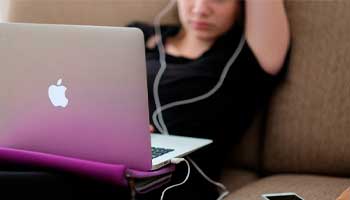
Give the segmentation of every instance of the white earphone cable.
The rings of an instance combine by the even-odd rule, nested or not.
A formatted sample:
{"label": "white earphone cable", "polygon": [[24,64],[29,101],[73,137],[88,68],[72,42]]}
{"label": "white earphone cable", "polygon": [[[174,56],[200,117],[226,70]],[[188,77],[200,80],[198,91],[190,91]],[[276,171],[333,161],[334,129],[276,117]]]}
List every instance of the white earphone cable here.
{"label": "white earphone cable", "polygon": [[[159,71],[156,76],[153,86],[153,91],[155,103],[157,109],[157,111],[159,107],[161,107],[159,95],[159,88],[158,88],[160,80],[163,74],[166,69],[166,63],[164,46],[162,40],[162,36],[160,28],[161,18],[168,13],[171,9],[176,4],[177,0],[170,0],[170,1],[164,9],[156,16],[154,21],[155,33],[158,38],[157,46],[159,51],[159,58],[160,64],[161,66]],[[160,111],[159,113],[159,120],[160,124],[152,115],[152,119],[154,124],[159,131],[163,134],[164,134],[168,135],[168,131],[163,119],[162,113]]]}
{"label": "white earphone cable", "polygon": [[[157,45],[159,53],[159,59],[161,67],[157,75],[153,85],[153,90],[156,108],[152,115],[152,120],[157,129],[163,134],[169,135],[165,122],[163,118],[162,111],[178,106],[192,103],[200,101],[205,99],[209,97],[219,90],[223,83],[230,68],[235,61],[242,50],[245,43],[245,38],[243,33],[237,48],[231,57],[226,64],[222,72],[219,80],[215,86],[208,92],[204,94],[190,99],[173,102],[165,105],[161,106],[159,95],[159,88],[158,88],[161,77],[166,69],[167,66],[165,58],[165,51],[160,28],[160,23],[161,19],[175,4],[177,0],[170,0],[170,3],[161,11],[159,15],[157,15],[154,21],[154,25],[156,34],[156,37],[158,37]],[[157,118],[159,118],[159,124],[157,119]]]}
{"label": "white earphone cable", "polygon": [[[153,91],[156,108],[152,115],[152,120],[157,129],[163,134],[168,135],[169,133],[163,118],[162,112],[173,107],[192,103],[200,101],[209,97],[219,90],[223,83],[230,68],[235,61],[242,50],[245,43],[245,38],[243,33],[237,48],[231,57],[226,64],[223,70],[217,83],[211,90],[204,94],[190,99],[173,102],[162,106],[160,102],[159,93],[159,83],[162,76],[167,66],[166,62],[165,49],[162,40],[161,27],[160,29],[161,18],[168,13],[175,4],[176,4],[177,0],[170,0],[166,7],[155,17],[154,24],[158,50],[159,52],[159,56],[160,68],[156,76],[153,86]],[[222,184],[214,181],[207,176],[192,159],[188,158],[189,160],[194,166],[199,173],[209,182],[222,190],[220,195],[216,200],[221,200],[225,198],[229,193],[226,187]],[[187,160],[182,159],[184,160],[180,160],[186,162],[188,168],[188,172],[186,177],[184,181],[178,184],[176,184],[165,189],[162,194],[161,199],[162,200],[166,191],[174,187],[181,185],[187,181],[190,174],[190,166]]]}

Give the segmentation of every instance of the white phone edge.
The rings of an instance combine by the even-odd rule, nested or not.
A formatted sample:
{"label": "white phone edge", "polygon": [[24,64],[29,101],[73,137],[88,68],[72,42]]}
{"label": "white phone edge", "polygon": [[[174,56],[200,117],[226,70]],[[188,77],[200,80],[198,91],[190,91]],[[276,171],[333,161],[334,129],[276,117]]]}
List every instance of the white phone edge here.
{"label": "white phone edge", "polygon": [[261,195],[264,200],[269,200],[268,197],[279,196],[281,196],[294,195],[302,200],[305,200],[297,194],[292,192],[287,192],[285,193],[269,193],[263,194]]}

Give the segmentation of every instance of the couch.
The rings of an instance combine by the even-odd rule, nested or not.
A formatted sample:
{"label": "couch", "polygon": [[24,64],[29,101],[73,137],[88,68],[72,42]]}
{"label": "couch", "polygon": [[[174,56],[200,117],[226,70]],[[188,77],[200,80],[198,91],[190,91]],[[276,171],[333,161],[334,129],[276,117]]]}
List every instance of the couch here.
{"label": "couch", "polygon": [[[252,200],[261,199],[260,195],[264,193],[285,192],[295,192],[307,200],[333,200],[350,185],[350,41],[350,1],[341,0],[325,1],[289,0],[285,3],[291,26],[293,44],[289,62],[288,71],[284,81],[275,90],[266,108],[259,110],[253,123],[238,145],[232,145],[232,152],[227,160],[221,181],[225,183],[231,192],[227,199],[237,199]],[[5,17],[7,21],[17,22],[80,24],[116,26],[124,25],[131,21],[140,21],[151,22],[156,13],[168,2],[164,0],[10,0]],[[175,9],[162,21],[166,23],[178,23]]]}

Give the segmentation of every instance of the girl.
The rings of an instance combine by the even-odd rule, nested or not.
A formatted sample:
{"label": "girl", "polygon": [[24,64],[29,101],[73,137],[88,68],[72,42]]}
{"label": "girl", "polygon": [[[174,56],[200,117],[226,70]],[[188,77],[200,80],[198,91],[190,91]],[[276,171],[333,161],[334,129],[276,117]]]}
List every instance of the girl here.
{"label": "girl", "polygon": [[[177,0],[178,13],[180,26],[165,25],[161,26],[161,37],[155,34],[154,27],[148,24],[134,22],[128,26],[140,28],[145,34],[149,95],[150,121],[150,131],[160,132],[152,120],[152,115],[156,108],[152,87],[160,67],[159,54],[156,43],[163,42],[167,67],[159,83],[159,98],[162,105],[203,95],[212,89],[218,82],[224,67],[239,45],[243,34],[246,41],[238,56],[230,68],[220,89],[208,98],[194,103],[178,106],[161,112],[169,134],[208,138],[215,142],[208,147],[192,154],[190,156],[208,176],[215,180],[219,179],[221,170],[226,155],[233,143],[237,142],[251,122],[254,113],[258,106],[262,104],[277,83],[286,59],[290,44],[290,33],[283,0]],[[186,184],[176,189],[171,190],[165,195],[165,199],[191,198],[198,199],[215,199],[218,195],[216,188],[205,181],[196,171],[192,170],[190,178]],[[174,174],[173,183],[181,182],[186,174],[186,167],[180,165]],[[162,189],[142,197],[146,199],[158,199]]]}

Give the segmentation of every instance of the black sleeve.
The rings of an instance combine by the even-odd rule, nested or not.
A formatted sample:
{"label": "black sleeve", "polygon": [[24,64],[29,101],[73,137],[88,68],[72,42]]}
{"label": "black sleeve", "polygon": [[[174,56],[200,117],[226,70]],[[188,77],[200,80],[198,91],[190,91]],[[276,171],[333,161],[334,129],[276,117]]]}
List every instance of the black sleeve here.
{"label": "black sleeve", "polygon": [[247,42],[245,42],[245,43],[240,56],[238,57],[240,63],[242,67],[242,71],[241,72],[243,76],[244,77],[257,87],[262,90],[272,90],[285,76],[289,60],[290,52],[291,48],[289,47],[285,60],[280,71],[277,75],[272,75],[265,71],[261,65],[260,64],[257,58],[253,52],[251,48]]}
{"label": "black sleeve", "polygon": [[[238,78],[239,80],[241,93],[243,96],[241,104],[246,104],[245,109],[252,109],[251,111],[243,110],[242,113],[253,113],[253,110],[259,109],[264,109],[268,104],[269,100],[276,88],[285,78],[288,61],[289,60],[290,48],[289,49],[285,61],[281,70],[277,75],[272,75],[266,72],[259,63],[257,58],[250,47],[246,41],[240,55],[239,55],[237,59],[238,68],[236,72],[238,72]],[[248,108],[248,105],[251,105],[251,108]]]}
{"label": "black sleeve", "polygon": [[247,42],[245,42],[244,46],[241,53],[242,54],[241,57],[242,61],[246,67],[244,70],[245,74],[246,72],[249,77],[249,73],[255,80],[260,81],[264,81],[262,80],[268,81],[275,78],[274,77],[274,76],[268,73],[263,69],[254,53],[251,48]]}

